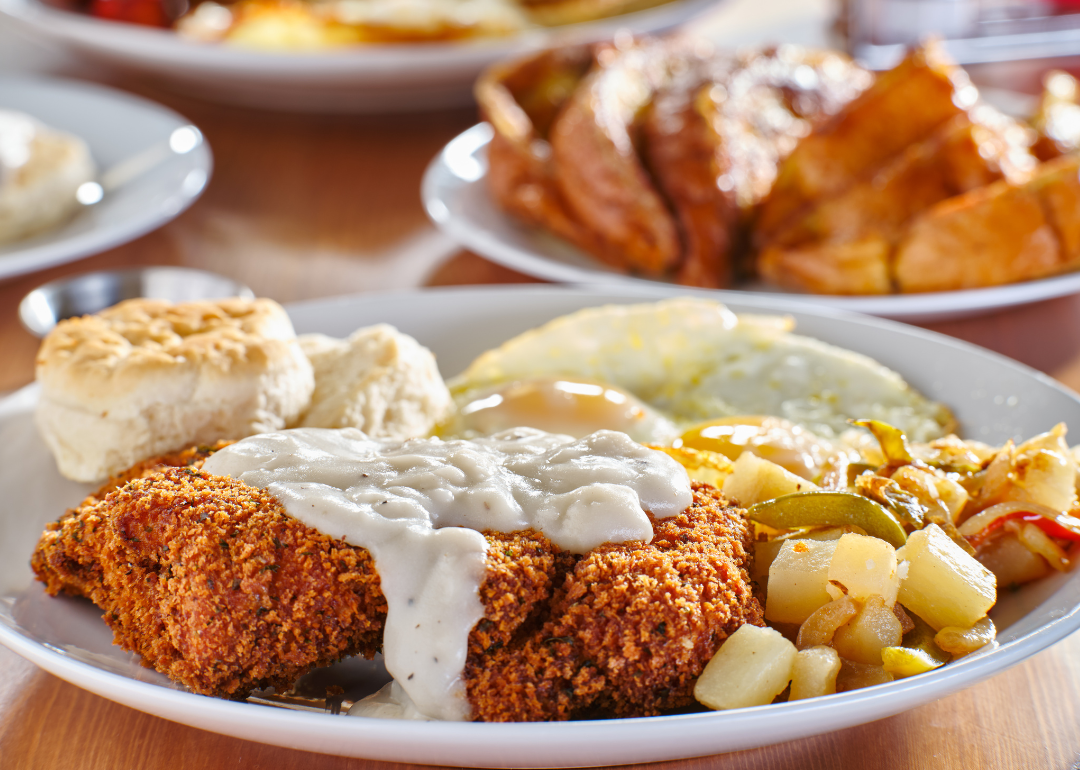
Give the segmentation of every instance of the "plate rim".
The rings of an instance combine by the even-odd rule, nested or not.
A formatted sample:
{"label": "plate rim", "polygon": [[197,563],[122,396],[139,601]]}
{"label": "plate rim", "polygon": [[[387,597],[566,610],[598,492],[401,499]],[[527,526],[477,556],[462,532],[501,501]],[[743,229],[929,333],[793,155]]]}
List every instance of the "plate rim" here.
{"label": "plate rim", "polygon": [[[204,135],[203,141],[188,154],[192,167],[189,171],[201,171],[205,176],[197,191],[177,187],[179,206],[168,208],[146,209],[142,215],[74,236],[62,237],[66,224],[50,232],[47,240],[25,248],[17,248],[19,241],[3,244],[0,254],[0,280],[17,276],[86,258],[136,239],[168,223],[185,211],[203,194],[210,182],[214,168],[213,154]],[[178,127],[195,125],[189,120],[175,111],[148,99],[104,85],[75,79],[40,75],[0,74],[0,94],[8,86],[31,87],[41,92],[48,91],[56,94],[58,99],[65,93],[76,91],[96,99],[103,107],[111,103],[120,103],[131,109],[156,114],[173,122]]]}
{"label": "plate rim", "polygon": [[[471,219],[454,215],[453,201],[470,185],[486,185],[487,170],[486,149],[494,132],[490,124],[482,122],[467,129],[449,141],[428,164],[421,182],[421,200],[429,219],[441,230],[467,248],[494,262],[536,278],[572,284],[608,283],[613,286],[671,286],[687,293],[715,296],[716,291],[734,291],[750,296],[770,297],[780,301],[794,301],[909,322],[929,322],[980,315],[1008,308],[1080,293],[1080,271],[1002,286],[929,293],[862,296],[820,295],[749,289],[712,290],[695,287],[684,287],[616,272],[580,250],[574,249],[591,263],[589,267],[579,267],[559,261],[538,251],[529,251],[506,241]],[[466,154],[483,173],[474,179],[466,179],[455,171],[446,156]],[[527,233],[532,229],[500,210],[485,189],[482,194],[489,210],[518,230]]]}
{"label": "plate rim", "polygon": [[[700,732],[715,725],[716,740],[724,739],[724,752],[762,746],[840,729],[904,711],[987,679],[1050,647],[1080,627],[1080,604],[1067,612],[987,653],[974,655],[933,672],[871,688],[816,699],[737,710],[642,718],[554,723],[428,723],[421,728],[414,722],[332,718],[277,710],[251,704],[222,701],[131,679],[83,663],[24,635],[0,621],[0,642],[55,674],[104,697],[159,716],[215,732],[303,750],[390,761],[445,765],[469,756],[463,764],[488,767],[562,767],[672,760],[711,754],[700,749]],[[420,301],[435,293],[460,304],[497,292],[517,298],[529,295],[581,297],[596,306],[596,298],[625,293],[624,302],[647,301],[682,293],[678,288],[626,289],[615,286],[492,285],[480,287],[452,287],[342,296],[288,304],[286,308],[296,318],[316,311],[333,312],[335,306],[360,308],[373,302],[384,307],[406,301]],[[827,307],[803,305],[791,310],[842,322],[851,321],[872,328],[887,328],[917,338],[986,357],[1057,389],[1062,395],[1080,403],[1080,397],[1053,378],[1002,355],[940,333]],[[790,720],[809,711],[813,718],[799,730],[784,732],[770,742],[748,737],[762,719]],[[523,760],[510,750],[524,740],[537,741],[558,737],[561,747],[541,760]],[[33,383],[0,400],[0,421],[34,401],[38,387]],[[632,745],[620,747],[619,759],[596,753],[595,744],[607,740],[625,742],[628,729],[636,735]],[[726,293],[731,303],[766,308],[774,299]],[[500,747],[488,752],[483,762],[467,751],[479,741],[494,742]],[[312,733],[312,743],[296,742],[297,725]],[[698,748],[683,749],[686,739],[696,739]],[[933,677],[930,691],[925,688],[927,677]],[[256,721],[245,718],[254,713],[261,715]],[[121,692],[111,689],[119,679]],[[148,702],[162,708],[147,710]]]}
{"label": "plate rim", "polygon": [[40,0],[0,0],[0,17],[7,17],[47,38],[120,59],[164,66],[180,63],[214,73],[229,67],[231,74],[257,75],[259,80],[294,76],[297,81],[338,73],[351,76],[384,74],[388,64],[417,72],[425,72],[435,65],[459,61],[465,64],[486,63],[522,50],[572,42],[593,41],[611,36],[617,29],[646,27],[660,32],[683,23],[726,0],[678,0],[613,17],[547,28],[529,29],[511,36],[453,42],[370,44],[342,50],[313,52],[266,52],[181,39],[172,31],[102,20],[52,7]]}

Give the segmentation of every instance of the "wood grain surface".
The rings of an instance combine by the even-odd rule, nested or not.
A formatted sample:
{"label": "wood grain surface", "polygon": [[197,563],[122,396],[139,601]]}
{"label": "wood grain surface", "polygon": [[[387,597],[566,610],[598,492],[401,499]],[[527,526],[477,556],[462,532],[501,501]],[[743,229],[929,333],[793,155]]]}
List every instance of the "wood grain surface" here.
{"label": "wood grain surface", "polygon": [[[181,112],[202,128],[215,154],[215,173],[204,196],[176,220],[133,242],[79,262],[0,283],[0,393],[31,383],[37,342],[17,321],[16,304],[26,292],[45,281],[86,271],[132,265],[184,265],[217,271],[247,283],[257,293],[283,302],[351,293],[457,284],[507,284],[533,280],[458,249],[430,227],[419,203],[419,182],[426,164],[444,143],[477,119],[472,109],[405,116],[361,117],[282,115],[216,106],[145,89],[143,93]],[[990,680],[908,712],[870,724],[756,750],[664,764],[665,769],[802,770],[837,767],[877,770],[1080,768],[1080,636],[1074,636]],[[395,764],[310,754],[226,737],[165,721],[82,691],[0,647],[0,769],[13,770],[319,769],[390,770]],[[1009,355],[1080,390],[1080,297],[1072,297],[968,319],[930,325],[933,329]]]}

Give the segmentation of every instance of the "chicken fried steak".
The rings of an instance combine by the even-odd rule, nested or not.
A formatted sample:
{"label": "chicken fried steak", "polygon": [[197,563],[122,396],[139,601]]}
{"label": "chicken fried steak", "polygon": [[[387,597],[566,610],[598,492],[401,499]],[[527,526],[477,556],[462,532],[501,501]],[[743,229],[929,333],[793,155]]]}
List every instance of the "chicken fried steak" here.
{"label": "chicken fried steak", "polygon": [[271,495],[227,478],[210,476],[190,467],[168,467],[125,485],[51,526],[44,534],[31,563],[50,593],[64,592],[88,597],[101,608],[120,645],[141,655],[147,664],[202,694],[243,698],[253,689],[268,686],[288,688],[304,672],[354,654],[373,655],[380,645],[385,606],[370,556],[294,521]]}
{"label": "chicken fried steak", "polygon": [[484,721],[534,721],[596,716],[642,716],[691,705],[694,682],[725,638],[745,623],[764,626],[762,609],[752,594],[746,568],[751,551],[751,529],[741,510],[732,507],[714,487],[694,483],[692,504],[681,515],[653,521],[654,537],[650,543],[607,544],[577,558],[541,614],[542,622],[513,635],[509,643],[487,642],[485,630],[491,616],[481,621],[471,635],[465,680],[474,718]]}
{"label": "chicken fried steak", "polygon": [[[304,672],[357,653],[369,657],[380,649],[387,607],[371,554],[292,519],[272,495],[238,481],[198,470],[206,451],[174,456],[163,465],[146,464],[125,483],[111,484],[46,529],[31,562],[48,592],[86,596],[102,608],[119,645],[139,653],[147,664],[201,694],[238,698],[267,685],[286,690]],[[745,517],[710,486],[694,485],[693,504],[680,515],[655,521],[652,543],[609,544],[579,556],[561,550],[538,532],[487,533],[487,573],[479,589],[486,616],[472,629],[464,678],[474,720],[515,721],[652,714],[692,704],[692,684],[725,637],[745,622],[762,624],[761,608],[752,596],[746,569],[751,531]]]}

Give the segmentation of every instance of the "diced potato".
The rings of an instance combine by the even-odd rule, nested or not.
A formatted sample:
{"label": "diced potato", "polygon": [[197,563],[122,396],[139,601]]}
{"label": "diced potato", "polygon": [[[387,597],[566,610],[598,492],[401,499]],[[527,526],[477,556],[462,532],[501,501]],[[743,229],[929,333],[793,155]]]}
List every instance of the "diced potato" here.
{"label": "diced potato", "polygon": [[833,648],[826,646],[815,646],[798,652],[793,666],[789,701],[836,693],[836,679],[841,667],[840,655]]}
{"label": "diced potato", "polygon": [[902,678],[926,672],[944,665],[942,661],[937,660],[924,650],[897,646],[882,648],[881,654],[884,669],[896,678]]}
{"label": "diced potato", "polygon": [[829,567],[839,541],[800,540],[786,540],[769,568],[765,618],[772,622],[802,623],[817,609],[832,600],[826,590]]}
{"label": "diced potato", "polygon": [[969,654],[993,642],[996,637],[996,628],[990,618],[984,618],[970,628],[947,627],[940,630],[934,638],[936,644],[943,650],[957,657]]}
{"label": "diced potato", "polygon": [[796,492],[814,491],[820,489],[816,485],[776,464],[745,451],[734,462],[730,473],[724,481],[722,489],[723,493],[738,502],[740,506],[747,507],[760,502]]}
{"label": "diced potato", "polygon": [[939,472],[934,472],[910,465],[899,468],[891,477],[904,489],[914,495],[928,507],[938,505],[948,513],[950,522],[956,523],[969,498],[968,492],[962,485]]}
{"label": "diced potato", "polygon": [[797,648],[801,650],[821,645],[826,645],[832,642],[836,630],[855,617],[859,610],[858,605],[849,597],[845,597],[832,601],[815,611],[802,625],[799,630],[796,642]]}
{"label": "diced potato", "polygon": [[860,534],[865,534],[860,528],[851,526],[838,526],[813,529],[775,539],[758,541],[754,543],[754,550],[753,557],[749,570],[751,580],[759,584],[762,589],[767,589],[769,570],[773,561],[784,543],[793,540],[834,541],[839,540],[843,535],[853,532]]}
{"label": "diced potato", "polygon": [[855,617],[846,624],[837,629],[833,638],[833,646],[843,658],[859,663],[882,665],[882,648],[898,646],[902,640],[902,628],[898,618],[880,596],[872,596],[866,602]]}
{"label": "diced potato", "polygon": [[788,686],[797,653],[795,646],[776,630],[744,624],[724,642],[705,668],[694,687],[694,697],[702,704],[713,709],[730,709],[768,704]]}
{"label": "diced potato", "polygon": [[947,626],[970,627],[984,617],[996,601],[996,580],[993,573],[954,543],[937,525],[932,524],[911,534],[903,547],[897,551],[897,557],[908,562],[907,576],[902,576],[897,600],[908,610],[919,616],[937,631]]}
{"label": "diced potato", "polygon": [[839,540],[829,567],[827,591],[834,599],[846,594],[857,600],[864,601],[873,595],[881,596],[889,607],[895,602],[899,587],[896,552],[892,545],[878,538],[855,534],[845,534]]}

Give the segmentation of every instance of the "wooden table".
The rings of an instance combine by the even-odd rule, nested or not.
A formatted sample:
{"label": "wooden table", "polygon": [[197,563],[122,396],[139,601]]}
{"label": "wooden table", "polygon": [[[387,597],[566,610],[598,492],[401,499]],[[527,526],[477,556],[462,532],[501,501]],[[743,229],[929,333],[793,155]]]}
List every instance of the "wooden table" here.
{"label": "wooden table", "polygon": [[[431,228],[421,209],[418,192],[423,167],[446,141],[477,119],[471,109],[413,116],[331,117],[279,115],[214,106],[156,91],[147,94],[184,114],[203,129],[217,158],[214,176],[204,196],[176,220],[139,240],[76,263],[0,283],[0,393],[31,382],[37,340],[19,327],[15,306],[26,292],[44,281],[85,271],[131,265],[171,264],[211,269],[248,283],[257,293],[284,302],[349,293],[456,284],[520,283],[532,280],[457,249]],[[1004,674],[934,703],[867,725],[757,750],[665,764],[676,768],[802,768],[855,767],[873,770],[1080,768],[1080,636],[1074,636]],[[392,764],[317,755],[229,738],[149,716],[75,688],[0,647],[0,768],[15,770],[203,769],[390,768]],[[1080,390],[1080,296],[929,327],[1007,354]]]}

